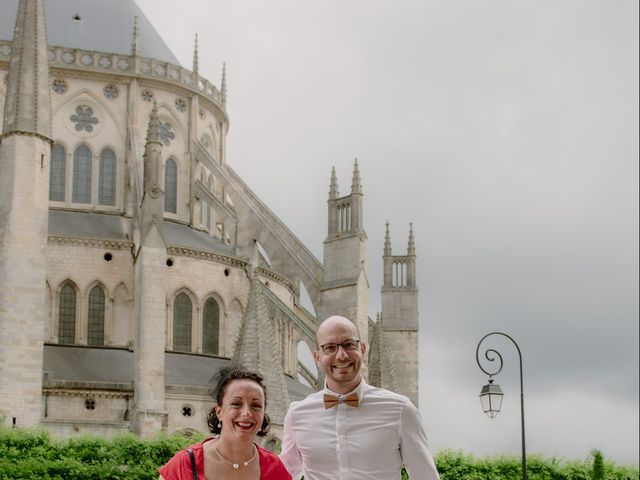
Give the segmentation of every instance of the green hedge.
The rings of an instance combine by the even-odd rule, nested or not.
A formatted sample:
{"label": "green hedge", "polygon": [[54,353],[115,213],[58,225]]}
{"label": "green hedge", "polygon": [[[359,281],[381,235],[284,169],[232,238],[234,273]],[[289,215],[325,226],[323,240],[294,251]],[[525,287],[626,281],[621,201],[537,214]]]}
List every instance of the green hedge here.
{"label": "green hedge", "polygon": [[131,434],[123,435],[111,440],[93,437],[80,437],[58,441],[51,438],[48,432],[36,430],[10,429],[0,426],[0,480],[34,480],[38,479],[55,480],[135,480],[158,479],[157,468],[167,462],[175,452],[199,440],[199,438],[187,439],[181,436],[162,436],[149,440],[142,440]]}
{"label": "green hedge", "polygon": [[[521,458],[516,456],[494,456],[478,458],[460,451],[446,450],[437,454],[435,458],[441,480],[455,480],[459,479],[472,480],[521,480]],[[528,455],[527,460],[527,472],[529,480],[593,480],[593,463],[592,456],[583,461],[575,461],[553,458],[544,458],[538,455]],[[639,480],[640,476],[638,467],[624,466],[619,466],[609,461],[605,461],[603,466],[606,480]],[[594,450],[594,454],[600,453]]]}
{"label": "green hedge", "polygon": [[[157,467],[168,461],[174,453],[201,439],[178,436],[159,436],[150,440],[142,440],[133,435],[124,435],[111,440],[92,437],[80,437],[64,440],[53,440],[46,431],[0,427],[0,480],[157,480]],[[520,461],[518,457],[502,456],[479,458],[457,451],[443,451],[435,456],[441,480],[520,480]],[[592,480],[594,472],[592,457],[582,461],[570,461],[553,458],[547,459],[537,456],[529,456],[528,461],[529,480]],[[604,460],[603,467],[605,480],[640,480],[638,467],[619,466]],[[598,463],[596,470],[597,476],[602,471]],[[593,458],[598,458],[594,451]]]}

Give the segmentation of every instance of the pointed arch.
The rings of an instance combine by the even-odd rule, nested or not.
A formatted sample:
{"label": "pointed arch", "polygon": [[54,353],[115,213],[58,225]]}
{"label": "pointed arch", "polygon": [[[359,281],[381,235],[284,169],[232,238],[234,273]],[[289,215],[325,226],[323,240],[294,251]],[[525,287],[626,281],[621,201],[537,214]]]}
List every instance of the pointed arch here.
{"label": "pointed arch", "polygon": [[93,107],[99,107],[100,111],[96,109],[96,113],[105,113],[107,117],[116,129],[119,135],[121,141],[125,138],[126,124],[120,121],[107,103],[98,95],[94,92],[86,88],[84,88],[71,95],[67,100],[56,107],[52,112],[53,126],[62,125],[65,119],[61,120],[55,117],[60,113],[64,114],[77,105],[81,102],[87,103]]}
{"label": "pointed arch", "polygon": [[82,143],[75,148],[73,155],[72,178],[72,203],[89,204],[92,202],[92,170],[93,156],[90,148],[86,144]]}
{"label": "pointed arch", "polygon": [[52,147],[51,153],[50,168],[49,195],[49,201],[59,201],[64,202],[66,197],[66,163],[67,153],[65,147],[59,143],[55,143]]}
{"label": "pointed arch", "polygon": [[180,138],[176,138],[176,140],[184,145],[186,137],[186,128],[183,121],[181,119],[175,112],[173,108],[167,104],[163,103],[159,103],[157,106],[158,114],[158,118],[165,121],[170,120],[172,124],[176,126],[176,133],[179,134]]}
{"label": "pointed arch", "polygon": [[101,151],[99,159],[98,205],[112,206],[116,205],[117,170],[117,157],[115,151],[107,146]]}
{"label": "pointed arch", "polygon": [[191,352],[193,349],[193,330],[194,306],[198,304],[195,296],[191,291],[186,288],[181,288],[175,292],[172,302],[172,346],[174,351]]}
{"label": "pointed arch", "polygon": [[87,344],[90,346],[103,346],[105,343],[105,327],[106,293],[106,289],[102,283],[98,282],[94,282],[88,289],[87,318]]}
{"label": "pointed arch", "polygon": [[202,352],[206,354],[218,355],[220,350],[219,346],[220,336],[220,312],[221,314],[220,304],[214,296],[209,296],[205,300],[202,311]]}
{"label": "pointed arch", "polygon": [[76,344],[76,339],[77,321],[78,287],[74,282],[68,279],[62,282],[58,288],[58,310],[57,339],[59,344]]}
{"label": "pointed arch", "polygon": [[178,173],[177,162],[174,156],[170,156],[166,162],[164,171],[165,175],[164,182],[164,189],[165,193],[164,202],[164,212],[177,214],[178,181]]}

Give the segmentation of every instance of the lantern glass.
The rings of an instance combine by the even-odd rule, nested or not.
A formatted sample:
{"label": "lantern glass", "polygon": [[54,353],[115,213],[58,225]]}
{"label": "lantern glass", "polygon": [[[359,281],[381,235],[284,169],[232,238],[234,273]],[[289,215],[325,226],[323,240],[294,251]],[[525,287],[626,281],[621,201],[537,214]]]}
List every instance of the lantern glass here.
{"label": "lantern glass", "polygon": [[490,379],[488,384],[483,386],[480,394],[480,398],[483,410],[490,418],[494,418],[499,412],[501,408],[503,393],[499,385],[494,385],[492,379]]}

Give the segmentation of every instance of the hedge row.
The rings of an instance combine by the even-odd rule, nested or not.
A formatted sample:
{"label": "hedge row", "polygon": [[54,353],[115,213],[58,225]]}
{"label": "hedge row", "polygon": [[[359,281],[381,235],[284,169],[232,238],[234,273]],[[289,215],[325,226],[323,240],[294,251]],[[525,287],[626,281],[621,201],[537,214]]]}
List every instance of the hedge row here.
{"label": "hedge row", "polygon": [[[185,438],[181,436],[160,436],[150,440],[142,440],[133,435],[124,435],[111,440],[92,437],[83,437],[64,440],[53,440],[46,431],[0,427],[0,480],[154,480],[158,478],[157,468],[168,460],[174,453],[199,440],[201,438]],[[444,451],[435,456],[441,480],[520,480],[520,458],[506,456],[477,458],[459,451]],[[528,460],[529,480],[592,480],[593,466],[590,458],[584,461],[569,461],[555,458],[547,459],[532,455]],[[610,462],[604,462],[605,480],[640,480],[638,467],[617,466]]]}
{"label": "hedge row", "polygon": [[[449,451],[438,452],[435,459],[441,480],[453,480],[457,479],[474,480],[521,480],[521,458],[514,456],[494,456],[478,458],[460,451]],[[593,476],[593,463],[592,456],[583,461],[579,461],[554,458],[547,458],[537,455],[528,455],[527,460],[527,472],[529,480],[601,480]],[[605,475],[602,480],[640,480],[640,474],[637,466],[619,466],[610,461],[606,461],[603,466]]]}

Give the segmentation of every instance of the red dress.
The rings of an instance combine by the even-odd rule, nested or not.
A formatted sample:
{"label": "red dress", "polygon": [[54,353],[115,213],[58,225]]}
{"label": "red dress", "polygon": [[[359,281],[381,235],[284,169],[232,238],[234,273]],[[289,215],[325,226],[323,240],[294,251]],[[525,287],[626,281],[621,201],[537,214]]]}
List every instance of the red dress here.
{"label": "red dress", "polygon": [[[165,480],[193,480],[193,475],[189,456],[187,448],[175,454],[169,461],[169,462],[159,469],[159,472]],[[261,474],[261,480],[291,480],[291,476],[279,459],[277,455],[256,445],[260,462]],[[203,443],[212,439],[207,439],[190,447],[194,454],[197,472],[199,480],[207,480],[204,475],[204,464]]]}

